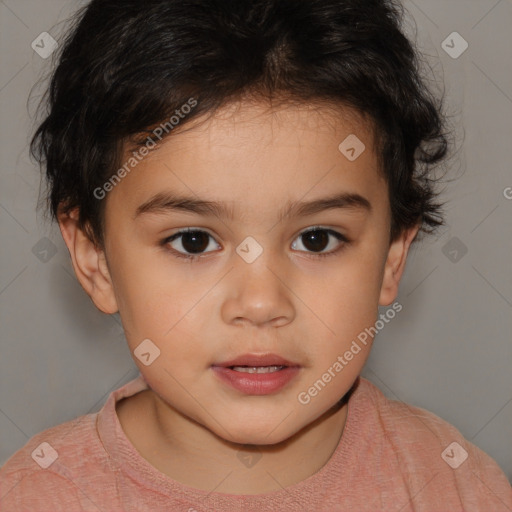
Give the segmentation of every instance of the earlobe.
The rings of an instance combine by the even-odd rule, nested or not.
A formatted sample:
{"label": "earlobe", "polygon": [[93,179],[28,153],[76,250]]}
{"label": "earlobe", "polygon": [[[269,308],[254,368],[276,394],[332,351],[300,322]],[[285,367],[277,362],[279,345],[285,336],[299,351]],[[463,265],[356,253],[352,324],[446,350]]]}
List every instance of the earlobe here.
{"label": "earlobe", "polygon": [[401,234],[395,241],[391,243],[385,265],[384,272],[379,301],[379,306],[388,306],[395,300],[398,294],[398,289],[399,283],[404,271],[410,246],[419,231],[420,225],[418,224],[411,228],[404,230]]}
{"label": "earlobe", "polygon": [[78,227],[78,210],[76,209],[67,214],[59,214],[58,220],[61,233],[71,256],[73,267],[78,280],[98,309],[107,314],[113,314],[118,311],[118,307],[104,252],[93,243],[87,235]]}

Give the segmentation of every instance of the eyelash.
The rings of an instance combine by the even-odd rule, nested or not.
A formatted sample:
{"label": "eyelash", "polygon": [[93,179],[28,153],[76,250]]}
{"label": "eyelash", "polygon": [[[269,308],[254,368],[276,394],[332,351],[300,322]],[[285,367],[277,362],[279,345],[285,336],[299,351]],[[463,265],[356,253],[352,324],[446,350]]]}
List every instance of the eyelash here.
{"label": "eyelash", "polygon": [[[194,254],[183,254],[173,249],[169,249],[167,245],[178,238],[183,234],[194,232],[204,233],[213,238],[209,233],[203,230],[194,228],[187,228],[176,233],[168,237],[161,241],[160,245],[164,247],[168,251],[172,253],[175,257],[193,262],[205,256],[207,253],[192,255]],[[350,242],[350,240],[340,233],[331,229],[320,227],[322,226],[315,226],[304,231],[299,234],[298,237],[313,231],[324,231],[332,235],[341,242],[342,242],[338,248],[325,253],[309,253],[313,259],[320,259],[336,255],[346,247]]]}

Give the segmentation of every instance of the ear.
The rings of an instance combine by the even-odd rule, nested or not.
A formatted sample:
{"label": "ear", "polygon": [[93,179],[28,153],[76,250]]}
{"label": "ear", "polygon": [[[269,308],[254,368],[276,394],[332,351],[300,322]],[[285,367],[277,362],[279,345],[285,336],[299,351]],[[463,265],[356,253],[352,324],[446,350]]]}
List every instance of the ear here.
{"label": "ear", "polygon": [[68,214],[59,214],[58,220],[61,233],[69,251],[76,276],[81,285],[90,297],[98,309],[107,314],[114,314],[119,310],[115,296],[112,282],[108,268],[104,252],[93,243],[86,234],[78,227],[78,210],[76,209]]}
{"label": "ear", "polygon": [[413,227],[405,230],[402,233],[390,246],[384,270],[384,274],[379,301],[379,306],[388,306],[395,300],[398,294],[398,286],[404,270],[410,246],[419,231],[420,225],[418,224]]}

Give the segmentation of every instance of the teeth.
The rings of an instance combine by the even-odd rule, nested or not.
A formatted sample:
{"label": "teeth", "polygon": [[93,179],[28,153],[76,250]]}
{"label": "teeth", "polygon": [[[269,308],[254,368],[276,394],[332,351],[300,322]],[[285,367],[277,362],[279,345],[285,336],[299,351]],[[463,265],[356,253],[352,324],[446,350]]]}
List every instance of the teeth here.
{"label": "teeth", "polygon": [[254,374],[255,373],[272,373],[280,370],[284,368],[284,366],[275,366],[257,367],[235,366],[231,368],[231,369],[235,371]]}

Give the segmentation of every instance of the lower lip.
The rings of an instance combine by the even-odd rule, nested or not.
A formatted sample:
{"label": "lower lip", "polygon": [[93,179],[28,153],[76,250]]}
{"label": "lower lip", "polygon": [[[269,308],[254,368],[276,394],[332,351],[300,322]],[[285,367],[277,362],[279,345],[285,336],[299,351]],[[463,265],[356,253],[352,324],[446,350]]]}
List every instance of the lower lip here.
{"label": "lower lip", "polygon": [[211,368],[221,380],[240,392],[251,395],[267,395],[279,391],[289,383],[294,377],[298,375],[300,367],[286,367],[281,370],[270,373],[253,373],[239,372],[226,367],[214,366]]}

